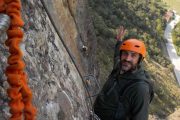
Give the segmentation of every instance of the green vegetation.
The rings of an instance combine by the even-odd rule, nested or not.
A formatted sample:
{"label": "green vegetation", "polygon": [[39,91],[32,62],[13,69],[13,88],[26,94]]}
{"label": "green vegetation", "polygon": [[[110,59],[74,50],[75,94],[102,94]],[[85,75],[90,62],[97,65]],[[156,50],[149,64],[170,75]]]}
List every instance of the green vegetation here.
{"label": "green vegetation", "polygon": [[176,12],[180,14],[180,0],[161,0],[167,4],[167,6],[168,6],[173,10],[174,10],[178,11]]}
{"label": "green vegetation", "polygon": [[164,117],[173,112],[175,107],[180,105],[177,101],[180,101],[180,92],[178,92],[179,88],[175,84],[175,79],[172,74],[172,65],[168,59],[163,55],[161,43],[163,42],[163,34],[165,27],[165,21],[162,17],[166,11],[163,7],[164,7],[160,0],[137,0],[133,1],[127,0],[89,0],[92,16],[98,43],[97,47],[97,58],[99,63],[100,73],[100,80],[103,84],[112,69],[113,63],[113,58],[115,41],[116,31],[121,25],[125,27],[128,31],[124,38],[124,39],[131,38],[137,38],[142,40],[146,43],[148,53],[147,58],[148,63],[146,69],[151,72],[151,75],[155,84],[155,88],[156,96],[152,105],[151,109],[151,113],[159,116]]}
{"label": "green vegetation", "polygon": [[172,37],[173,41],[174,44],[178,55],[180,56],[180,23],[178,23],[172,33]]}
{"label": "green vegetation", "polygon": [[166,117],[168,115],[174,111],[174,108],[179,107],[180,107],[180,105],[178,102],[180,99],[180,90],[176,84],[176,82],[171,79],[175,79],[173,75],[174,74],[168,74],[172,72],[171,71],[151,62],[148,62],[147,66],[146,66],[148,71],[151,73],[152,79],[154,83],[155,95],[154,99],[151,106],[150,107],[150,114],[155,114],[162,118]]}

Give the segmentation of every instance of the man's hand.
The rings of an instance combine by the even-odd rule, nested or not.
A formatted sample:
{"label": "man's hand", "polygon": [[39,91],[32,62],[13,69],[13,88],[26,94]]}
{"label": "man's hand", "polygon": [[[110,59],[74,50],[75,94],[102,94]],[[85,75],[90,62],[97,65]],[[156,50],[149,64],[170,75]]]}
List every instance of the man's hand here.
{"label": "man's hand", "polygon": [[121,41],[125,34],[127,30],[123,28],[125,27],[121,26],[120,26],[117,31],[116,41],[117,39],[117,41]]}

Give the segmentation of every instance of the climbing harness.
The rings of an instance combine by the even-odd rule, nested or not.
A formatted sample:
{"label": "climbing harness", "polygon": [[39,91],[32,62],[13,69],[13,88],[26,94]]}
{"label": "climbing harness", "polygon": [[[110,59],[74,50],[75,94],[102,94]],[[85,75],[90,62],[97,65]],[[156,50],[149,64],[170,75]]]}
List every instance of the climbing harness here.
{"label": "climbing harness", "polygon": [[[100,87],[99,83],[95,76],[91,74],[84,76],[83,77],[85,81],[85,86],[89,94],[89,96],[85,99],[90,99],[88,100],[93,101],[91,99],[98,96],[99,95]],[[92,110],[90,112],[89,120],[100,120],[100,118],[94,113],[94,109],[92,107]],[[93,88],[96,87],[97,89],[95,92]]]}
{"label": "climbing harness", "polygon": [[[83,76],[83,77],[85,81],[85,85],[87,89],[90,94],[90,96],[86,97],[89,99],[95,97],[99,94],[100,89],[100,85],[98,81],[94,75],[91,74],[87,75]],[[96,92],[93,91],[95,91],[94,88],[96,88]]]}
{"label": "climbing harness", "polygon": [[6,46],[10,47],[9,48],[10,55],[8,58],[8,62],[9,66],[6,69],[5,73],[7,77],[7,80],[10,86],[10,87],[7,91],[8,95],[10,98],[9,107],[10,105],[10,112],[12,115],[9,120],[22,120],[23,118],[26,120],[34,120],[35,118],[36,113],[36,109],[32,104],[32,93],[30,88],[28,87],[27,82],[27,76],[25,72],[24,73],[25,64],[22,59],[23,55],[21,50],[20,49],[19,45],[21,42],[23,38],[23,32],[21,29],[24,23],[21,17],[21,5],[20,0],[0,0],[0,13],[4,13],[8,15],[10,18],[10,26],[8,30],[7,31],[8,40],[5,41]]}

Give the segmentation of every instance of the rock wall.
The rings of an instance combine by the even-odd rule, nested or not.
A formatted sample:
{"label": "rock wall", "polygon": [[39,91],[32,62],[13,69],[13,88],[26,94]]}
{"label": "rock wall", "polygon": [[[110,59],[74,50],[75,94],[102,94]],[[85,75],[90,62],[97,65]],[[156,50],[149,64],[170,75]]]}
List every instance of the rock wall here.
{"label": "rock wall", "polygon": [[[29,85],[33,92],[33,101],[38,110],[37,116],[37,120],[87,120],[88,114],[89,116],[90,105],[81,75],[83,76],[91,74],[96,76],[97,70],[95,67],[95,57],[96,40],[88,13],[86,1],[82,0],[22,0],[22,16],[24,20],[25,24],[23,29],[25,33],[24,36],[24,40],[21,46],[24,53],[24,60],[26,64],[26,70],[29,77]],[[10,115],[8,111],[9,109],[7,104],[8,102],[8,98],[6,94],[6,90],[8,87],[4,73],[4,71],[7,65],[8,50],[5,46],[1,40],[0,49],[0,96],[0,120],[6,120]],[[73,58],[74,62],[70,59]]]}
{"label": "rock wall", "polygon": [[[59,35],[65,43],[69,49],[72,56],[78,67],[80,71],[83,75],[87,75],[89,73],[94,74],[93,67],[90,66],[94,64],[92,61],[94,61],[95,56],[96,42],[95,35],[93,31],[93,28],[92,23],[90,17],[88,13],[88,6],[86,0],[42,0],[47,11],[52,19],[52,22],[54,22]],[[82,51],[83,46],[87,46],[87,51]],[[91,63],[91,65],[89,64],[87,63]]]}

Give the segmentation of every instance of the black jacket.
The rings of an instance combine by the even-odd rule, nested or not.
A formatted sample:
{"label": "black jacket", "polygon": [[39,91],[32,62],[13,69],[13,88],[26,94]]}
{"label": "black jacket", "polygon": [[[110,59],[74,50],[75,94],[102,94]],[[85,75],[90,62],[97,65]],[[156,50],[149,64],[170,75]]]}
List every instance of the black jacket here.
{"label": "black jacket", "polygon": [[[149,105],[151,98],[151,92],[148,79],[149,78],[146,73],[141,66],[135,71],[132,73],[133,72],[128,72],[124,74],[120,75],[118,70],[117,67],[119,62],[117,61],[118,59],[119,53],[116,53],[120,50],[118,50],[120,43],[119,41],[116,45],[114,60],[115,60],[114,67],[113,71],[109,77],[100,93],[96,99],[94,105],[94,111],[101,119],[102,120],[147,120],[148,118],[148,111]],[[124,88],[132,81],[137,81],[136,83],[131,86],[127,88]]]}

